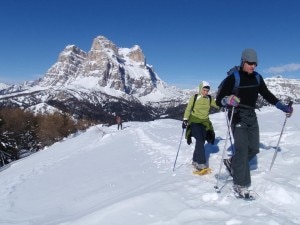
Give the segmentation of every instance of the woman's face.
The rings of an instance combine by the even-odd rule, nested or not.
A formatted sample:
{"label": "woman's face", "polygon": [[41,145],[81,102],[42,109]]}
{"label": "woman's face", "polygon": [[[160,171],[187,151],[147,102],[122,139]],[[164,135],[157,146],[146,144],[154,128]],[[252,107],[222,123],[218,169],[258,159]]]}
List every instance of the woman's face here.
{"label": "woman's face", "polygon": [[201,93],[201,95],[205,96],[209,93],[209,89],[206,88],[202,88]]}

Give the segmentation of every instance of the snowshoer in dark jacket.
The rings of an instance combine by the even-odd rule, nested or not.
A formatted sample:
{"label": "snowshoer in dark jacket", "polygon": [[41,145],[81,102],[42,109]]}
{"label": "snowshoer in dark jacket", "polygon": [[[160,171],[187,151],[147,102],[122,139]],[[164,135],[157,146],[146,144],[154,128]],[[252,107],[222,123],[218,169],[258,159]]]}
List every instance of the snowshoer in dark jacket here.
{"label": "snowshoer in dark jacket", "polygon": [[259,94],[272,105],[276,105],[276,107],[286,113],[287,117],[291,116],[293,109],[292,107],[281,102],[269,91],[261,75],[259,73],[259,82],[257,78],[255,70],[258,62],[256,51],[252,49],[246,49],[242,52],[240,68],[239,70],[240,80],[239,87],[235,89],[235,75],[231,75],[227,76],[220,88],[219,92],[216,99],[216,103],[221,107],[228,107],[228,117],[230,118],[233,106],[235,107],[231,126],[234,138],[234,146],[235,152],[232,158],[224,159],[224,163],[227,168],[233,177],[234,191],[241,197],[249,196],[249,191],[248,189],[251,184],[251,180],[249,162],[259,151],[259,127],[255,110],[256,102]]}

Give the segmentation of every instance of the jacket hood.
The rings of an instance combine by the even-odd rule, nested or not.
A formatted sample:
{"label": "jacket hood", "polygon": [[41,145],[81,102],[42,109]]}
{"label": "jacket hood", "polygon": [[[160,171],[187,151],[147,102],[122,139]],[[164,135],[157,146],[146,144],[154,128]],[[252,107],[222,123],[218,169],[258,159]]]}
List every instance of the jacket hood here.
{"label": "jacket hood", "polygon": [[199,92],[201,92],[202,88],[205,87],[209,87],[210,89],[210,84],[206,81],[202,81],[199,85]]}

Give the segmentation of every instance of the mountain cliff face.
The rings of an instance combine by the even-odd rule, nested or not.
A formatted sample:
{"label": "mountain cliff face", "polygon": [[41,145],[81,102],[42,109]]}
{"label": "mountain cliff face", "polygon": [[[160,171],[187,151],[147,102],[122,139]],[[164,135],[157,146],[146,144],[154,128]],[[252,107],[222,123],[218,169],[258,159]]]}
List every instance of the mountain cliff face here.
{"label": "mountain cliff face", "polygon": [[[59,56],[58,61],[50,68],[42,79],[37,83],[42,87],[71,87],[92,89],[105,92],[104,88],[110,89],[110,95],[114,91],[118,91],[114,94],[132,95],[138,98],[145,96],[155,91],[166,91],[168,88],[156,74],[151,66],[146,64],[146,59],[140,47],[136,45],[131,48],[118,48],[114,43],[102,36],[94,38],[90,51],[86,53],[73,45],[67,46]],[[180,95],[179,91],[172,90],[174,97]]]}
{"label": "mountain cliff face", "polygon": [[76,74],[77,74],[80,67],[87,56],[87,53],[83,51],[77,47],[73,45],[69,45],[59,54],[58,61],[49,69],[45,75],[45,76],[36,84],[41,86],[42,87],[55,87],[64,86],[66,83],[75,78]]}
{"label": "mountain cliff face", "polygon": [[96,119],[104,118],[104,120],[111,118],[116,114],[122,114],[126,119],[137,120],[147,120],[155,118],[164,113],[168,108],[177,106],[185,103],[189,97],[188,94],[174,87],[167,86],[158,76],[151,65],[146,64],[146,59],[140,47],[136,45],[131,48],[119,48],[111,41],[102,36],[98,36],[93,41],[90,51],[86,52],[73,45],[68,45],[59,55],[57,62],[49,68],[44,77],[36,81],[8,87],[0,89],[0,107],[20,107],[37,112],[44,112],[51,111],[55,108],[62,111],[66,111],[76,117],[86,117]]}

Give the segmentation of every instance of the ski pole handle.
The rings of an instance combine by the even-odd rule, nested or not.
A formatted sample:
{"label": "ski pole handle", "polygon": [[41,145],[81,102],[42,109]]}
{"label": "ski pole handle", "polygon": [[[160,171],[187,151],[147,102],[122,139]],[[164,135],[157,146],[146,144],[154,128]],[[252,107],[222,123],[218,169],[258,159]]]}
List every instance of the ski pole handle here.
{"label": "ski pole handle", "polygon": [[290,101],[288,104],[288,106],[290,110],[290,112],[288,113],[286,113],[286,118],[288,118],[292,115],[293,111],[292,105],[293,103],[293,101]]}

